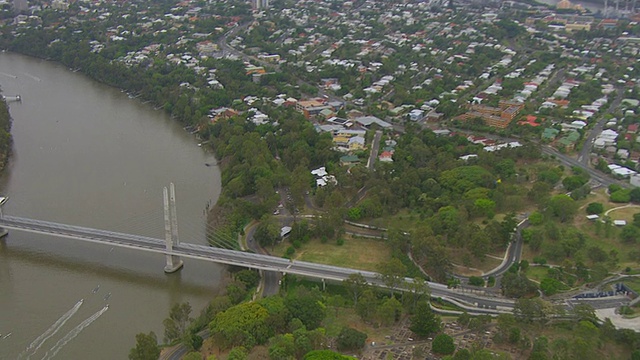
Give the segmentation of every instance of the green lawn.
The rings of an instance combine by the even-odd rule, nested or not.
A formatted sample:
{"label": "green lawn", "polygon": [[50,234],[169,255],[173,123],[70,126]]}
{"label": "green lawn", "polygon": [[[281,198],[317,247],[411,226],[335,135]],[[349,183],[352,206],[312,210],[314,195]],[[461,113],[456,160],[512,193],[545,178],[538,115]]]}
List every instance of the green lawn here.
{"label": "green lawn", "polygon": [[622,282],[630,288],[638,293],[640,293],[640,279],[638,278],[633,278],[629,279],[626,279]]}
{"label": "green lawn", "polygon": [[[297,260],[358,269],[370,271],[377,271],[379,264],[383,263],[391,259],[391,252],[387,245],[381,240],[356,238],[345,236],[345,243],[339,247],[335,241],[330,241],[324,244],[315,239],[297,249],[293,257]],[[274,254],[279,255],[283,255],[290,244],[285,241],[275,248]]]}
{"label": "green lawn", "polygon": [[526,272],[527,277],[537,282],[539,282],[547,276],[548,271],[548,267],[538,266],[529,266],[529,267]]}

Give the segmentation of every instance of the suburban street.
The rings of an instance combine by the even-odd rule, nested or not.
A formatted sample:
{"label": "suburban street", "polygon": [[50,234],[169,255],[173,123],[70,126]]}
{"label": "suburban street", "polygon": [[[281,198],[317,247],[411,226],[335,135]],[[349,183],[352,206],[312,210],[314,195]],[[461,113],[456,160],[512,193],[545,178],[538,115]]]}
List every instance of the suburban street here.
{"label": "suburban street", "polygon": [[588,135],[584,142],[583,146],[577,158],[579,162],[587,166],[589,165],[589,161],[592,147],[597,136],[603,131],[604,127],[608,120],[606,115],[611,114],[617,109],[624,97],[624,88],[617,88],[616,95],[615,99],[611,103],[605,113],[601,115],[601,118],[591,130]]}

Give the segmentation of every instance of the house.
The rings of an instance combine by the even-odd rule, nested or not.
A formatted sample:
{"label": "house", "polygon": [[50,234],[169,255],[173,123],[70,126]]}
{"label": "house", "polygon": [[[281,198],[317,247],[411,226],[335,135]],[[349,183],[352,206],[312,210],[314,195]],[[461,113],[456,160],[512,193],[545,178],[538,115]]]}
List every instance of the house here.
{"label": "house", "polygon": [[549,141],[553,141],[560,132],[558,129],[552,128],[545,128],[541,136],[541,139],[544,140]]}
{"label": "house", "polygon": [[424,111],[419,109],[414,109],[409,112],[409,119],[412,121],[418,121],[423,119],[424,115]]}
{"label": "house", "polygon": [[346,155],[341,157],[340,158],[340,164],[343,166],[351,166],[356,164],[360,162],[359,158],[355,155]]}
{"label": "house", "polygon": [[575,148],[575,144],[576,144],[580,137],[580,134],[576,131],[571,131],[567,133],[566,134],[566,135],[557,141],[557,143],[565,148],[566,150],[571,151]]}
{"label": "house", "polygon": [[325,119],[328,119],[334,117],[335,114],[331,108],[328,107],[323,109],[317,114],[321,117]]}
{"label": "house", "polygon": [[374,116],[363,116],[355,119],[356,122],[362,126],[368,128],[373,124],[376,124],[382,128],[386,129],[391,127],[393,126],[389,123],[384,121]]}
{"label": "house", "polygon": [[326,173],[326,169],[324,166],[317,169],[311,171],[311,174],[316,176],[321,177],[328,175],[327,171]]}
{"label": "house", "polygon": [[348,144],[350,152],[351,151],[356,151],[361,150],[365,148],[365,138],[360,136],[354,136],[348,140]]}
{"label": "house", "polygon": [[379,160],[382,162],[393,162],[393,152],[389,151],[383,151],[379,156]]}
{"label": "house", "polygon": [[536,123],[537,117],[533,115],[527,115],[524,120],[519,121],[518,124],[521,125],[528,125],[534,127],[540,126],[541,124],[537,122]]}

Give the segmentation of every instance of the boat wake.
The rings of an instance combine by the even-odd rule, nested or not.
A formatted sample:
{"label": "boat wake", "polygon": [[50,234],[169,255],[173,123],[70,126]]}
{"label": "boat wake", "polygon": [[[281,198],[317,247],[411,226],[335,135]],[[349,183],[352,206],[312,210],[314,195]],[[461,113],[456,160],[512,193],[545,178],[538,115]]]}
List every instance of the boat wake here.
{"label": "boat wake", "polygon": [[57,333],[60,329],[79,309],[83,303],[83,299],[81,299],[67,312],[63,315],[52,325],[42,334],[32,341],[25,351],[18,356],[18,359],[20,359],[26,355],[28,360],[39,349],[46,341]]}
{"label": "boat wake", "polygon": [[108,310],[109,306],[107,305],[74,328],[55,344],[45,355],[41,360],[48,360],[54,357],[65,345],[71,341],[76,337],[87,327],[101,316]]}
{"label": "boat wake", "polygon": [[23,73],[23,74],[32,79],[35,81],[40,82],[41,80],[41,79],[35,76],[28,73]]}
{"label": "boat wake", "polygon": [[17,77],[17,76],[10,74],[2,72],[0,72],[0,75],[6,76],[11,78],[16,79]]}

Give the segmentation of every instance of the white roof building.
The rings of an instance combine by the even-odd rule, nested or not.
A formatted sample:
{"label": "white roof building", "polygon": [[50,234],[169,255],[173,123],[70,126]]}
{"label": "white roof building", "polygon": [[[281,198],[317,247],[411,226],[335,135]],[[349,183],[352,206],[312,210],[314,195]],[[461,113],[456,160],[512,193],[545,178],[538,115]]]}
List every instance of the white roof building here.
{"label": "white roof building", "polygon": [[321,167],[317,169],[311,171],[311,175],[312,174],[316,176],[321,177],[328,175],[328,174],[325,167]]}

